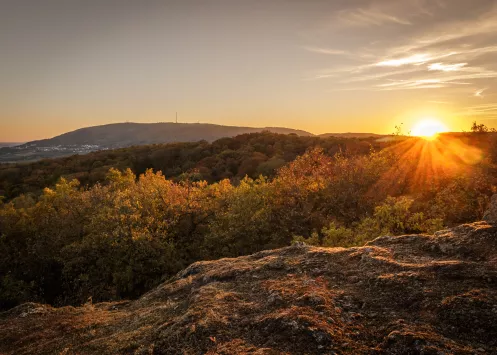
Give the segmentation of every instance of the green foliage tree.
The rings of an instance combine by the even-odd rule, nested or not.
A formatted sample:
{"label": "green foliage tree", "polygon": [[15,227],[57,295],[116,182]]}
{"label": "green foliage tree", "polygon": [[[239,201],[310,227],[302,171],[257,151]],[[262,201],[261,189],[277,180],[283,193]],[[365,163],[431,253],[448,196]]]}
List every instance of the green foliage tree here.
{"label": "green foliage tree", "polygon": [[[356,154],[341,148],[333,140],[319,148],[314,147],[315,140],[289,136],[281,139],[269,133],[221,140],[210,145],[205,143],[142,148],[148,160],[128,155],[127,162],[109,169],[106,159],[82,161],[87,168],[105,169],[104,179],[88,186],[77,179],[60,178],[39,194],[23,194],[0,202],[0,308],[7,308],[26,301],[46,302],[56,305],[81,304],[90,296],[96,301],[137,297],[194,261],[249,254],[262,250],[289,245],[293,239],[328,247],[344,247],[360,245],[379,236],[409,233],[430,233],[443,227],[479,219],[497,185],[495,167],[490,159],[484,159],[458,169],[442,171],[426,184],[419,184],[415,174],[419,169],[420,160],[408,159],[396,149],[376,150],[368,145],[358,144]],[[147,164],[154,159],[172,164],[174,177],[149,169],[135,173],[126,164]],[[251,174],[272,170],[271,176],[236,176],[247,157]],[[410,150],[412,146],[408,138],[399,148]],[[186,161],[186,171],[173,162]],[[120,153],[113,152],[105,157],[116,159]],[[54,162],[46,161],[43,165],[50,166]],[[68,158],[68,164],[79,162]],[[468,135],[473,139],[482,135]],[[282,166],[289,158],[294,160]]]}
{"label": "green foliage tree", "polygon": [[432,233],[443,228],[443,220],[436,218],[428,218],[421,212],[413,212],[411,209],[413,200],[403,196],[397,198],[389,197],[381,204],[374,209],[374,213],[372,217],[365,217],[359,222],[354,224],[349,228],[342,226],[338,226],[335,222],[331,222],[328,226],[323,228],[320,234],[314,232],[309,239],[299,236],[293,237],[293,242],[303,241],[311,245],[330,247],[346,247],[362,245],[366,242],[383,235],[397,235],[409,233]]}
{"label": "green foliage tree", "polygon": [[130,167],[137,176],[149,169],[160,171],[169,179],[176,179],[186,172],[197,169],[202,179],[212,183],[228,178],[237,183],[247,175],[255,179],[261,174],[272,178],[279,167],[290,162],[310,148],[321,146],[330,157],[339,151],[348,152],[355,155],[367,154],[371,144],[379,149],[389,145],[390,143],[377,142],[373,139],[360,139],[303,137],[262,132],[221,139],[212,143],[205,142],[160,144],[132,147],[48,160],[48,159],[30,163],[10,164],[0,164],[0,194],[10,200],[22,194],[30,193],[40,195],[44,187],[54,185],[62,176],[69,180],[78,179],[83,187],[105,182],[105,177],[110,167],[123,171]]}

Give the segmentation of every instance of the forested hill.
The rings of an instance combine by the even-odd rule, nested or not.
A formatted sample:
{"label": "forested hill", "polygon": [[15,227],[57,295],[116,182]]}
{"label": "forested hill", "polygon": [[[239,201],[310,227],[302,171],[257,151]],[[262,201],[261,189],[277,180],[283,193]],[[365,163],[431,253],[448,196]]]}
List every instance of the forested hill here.
{"label": "forested hill", "polygon": [[121,123],[83,128],[57,136],[53,138],[28,142],[14,147],[0,147],[0,163],[27,162],[50,158],[70,156],[76,154],[83,154],[95,151],[120,148],[139,145],[158,144],[177,142],[195,142],[203,140],[210,142],[225,137],[231,137],[242,134],[266,131],[283,134],[295,134],[301,136],[313,136],[309,132],[287,128],[271,127],[258,128],[248,127],[226,126],[210,124],[195,124],[165,122],[161,123]]}
{"label": "forested hill", "polygon": [[24,145],[29,146],[36,145],[45,147],[63,145],[95,145],[106,148],[118,148],[136,145],[140,145],[177,142],[188,142],[205,140],[210,142],[225,137],[230,137],[246,133],[251,133],[265,131],[270,131],[276,133],[288,134],[293,133],[304,136],[311,136],[312,134],[305,131],[276,127],[256,128],[248,127],[226,126],[211,124],[198,124],[163,122],[161,123],[121,123],[90,127],[80,129],[60,135],[54,138],[30,142]]}
{"label": "forested hill", "polygon": [[130,168],[139,175],[149,169],[162,172],[167,178],[179,178],[185,173],[196,172],[196,178],[213,182],[226,178],[238,180],[246,175],[254,178],[260,175],[272,176],[277,169],[296,158],[310,148],[318,146],[322,147],[327,154],[334,155],[339,152],[348,155],[359,155],[366,154],[372,149],[381,149],[390,143],[375,142],[375,138],[362,139],[329,137],[325,138],[278,134],[266,132],[239,135],[232,138],[223,138],[210,143],[206,141],[149,145],[94,152],[87,154],[54,159],[47,159],[36,162],[0,165],[0,196],[4,196],[8,200],[23,193],[39,193],[45,187],[54,185],[61,176],[70,179],[76,178],[84,185],[91,185],[104,180],[110,168],[124,169]]}

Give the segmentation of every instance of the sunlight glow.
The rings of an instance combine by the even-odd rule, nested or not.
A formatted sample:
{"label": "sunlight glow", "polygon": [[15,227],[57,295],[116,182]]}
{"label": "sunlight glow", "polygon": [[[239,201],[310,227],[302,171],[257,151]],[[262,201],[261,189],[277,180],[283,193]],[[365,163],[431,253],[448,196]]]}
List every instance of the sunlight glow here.
{"label": "sunlight glow", "polygon": [[402,141],[388,149],[401,157],[396,165],[395,163],[389,171],[385,173],[377,184],[371,189],[371,193],[376,193],[383,190],[385,194],[392,195],[406,193],[406,190],[399,190],[400,186],[398,182],[403,181],[408,182],[409,186],[407,190],[409,194],[417,194],[428,186],[442,187],[447,178],[456,176],[464,171],[468,171],[472,165],[477,164],[483,159],[482,151],[478,148],[467,144],[460,139],[449,134],[437,136],[437,139],[406,139]]}
{"label": "sunlight glow", "polygon": [[423,119],[415,124],[412,130],[412,135],[422,137],[428,139],[433,139],[440,133],[447,132],[448,128],[441,122],[435,119]]}

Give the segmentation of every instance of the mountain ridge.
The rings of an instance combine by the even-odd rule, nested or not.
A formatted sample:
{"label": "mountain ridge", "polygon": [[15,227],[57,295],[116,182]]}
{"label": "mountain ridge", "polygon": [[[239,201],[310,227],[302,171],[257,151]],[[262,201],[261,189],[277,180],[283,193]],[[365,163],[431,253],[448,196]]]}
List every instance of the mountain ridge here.
{"label": "mountain ridge", "polygon": [[313,136],[313,134],[302,130],[279,127],[264,127],[260,128],[254,127],[232,126],[228,126],[206,123],[177,123],[171,122],[149,123],[139,123],[128,122],[124,123],[115,123],[95,126],[85,127],[50,138],[28,142],[20,146],[90,145],[97,145],[108,148],[117,148],[137,145],[184,142],[205,140],[210,141],[226,137],[234,136],[245,133],[252,133],[264,131],[270,131],[274,133],[278,133],[289,134],[293,133],[305,136]]}
{"label": "mountain ridge", "polygon": [[[36,140],[20,144],[20,146],[31,146],[35,145],[42,146],[67,145],[100,145],[110,148],[114,148],[125,147],[131,145],[138,145],[175,142],[185,142],[203,140],[211,142],[217,139],[234,136],[246,133],[253,133],[265,131],[281,134],[295,134],[303,136],[361,138],[378,137],[382,137],[386,135],[371,133],[356,133],[352,132],[334,133],[314,134],[304,130],[282,127],[275,127],[271,126],[263,127],[231,126],[207,123],[176,123],[172,122],[144,123],[125,122],[85,127],[64,133],[51,138]],[[220,131],[207,133],[204,131],[196,137],[194,132],[187,132],[199,128],[203,130],[211,128]],[[125,132],[112,132],[107,130],[125,128]],[[117,138],[126,139],[120,143]],[[173,135],[178,133],[180,134],[177,138]],[[135,137],[129,137],[132,133]],[[84,137],[85,133],[89,137]],[[137,133],[140,138],[136,137]]]}
{"label": "mountain ridge", "polygon": [[340,138],[359,138],[381,137],[383,136],[370,133],[329,133],[321,135],[316,135],[303,130],[281,127],[259,127],[228,126],[206,123],[178,123],[170,122],[148,123],[137,123],[127,122],[125,123],[115,123],[81,128],[50,138],[31,141],[18,145],[0,146],[0,163],[5,163],[25,161],[34,161],[47,158],[63,157],[78,154],[84,154],[96,151],[115,149],[146,145],[205,141],[212,142],[224,138],[229,138],[244,134],[257,133],[265,131],[280,134],[295,134],[299,136],[326,138],[334,136]]}

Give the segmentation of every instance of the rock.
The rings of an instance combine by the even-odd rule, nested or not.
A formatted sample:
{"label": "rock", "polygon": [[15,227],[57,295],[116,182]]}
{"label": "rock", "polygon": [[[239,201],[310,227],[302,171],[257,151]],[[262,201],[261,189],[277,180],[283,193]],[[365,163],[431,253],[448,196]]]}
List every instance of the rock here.
{"label": "rock", "polygon": [[378,238],[364,247],[346,248],[319,248],[303,245],[262,252],[253,255],[194,263],[165,283],[139,298],[128,302],[93,303],[92,307],[66,307],[58,308],[32,303],[23,304],[0,314],[0,354],[217,354],[257,354],[262,355],[285,354],[497,354],[497,282],[495,258],[497,254],[497,226],[478,221],[431,235],[410,235]]}
{"label": "rock", "polygon": [[482,219],[490,224],[497,224],[497,194],[494,194],[491,199],[490,204],[488,209],[485,213]]}
{"label": "rock", "polygon": [[267,304],[271,306],[272,305],[279,305],[283,304],[283,300],[281,296],[280,296],[278,292],[273,292],[273,294],[272,292],[268,298],[267,303]]}
{"label": "rock", "polygon": [[445,254],[453,250],[454,249],[453,245],[452,245],[448,243],[440,243],[439,246],[440,251]]}
{"label": "rock", "polygon": [[361,279],[357,276],[349,276],[349,278],[348,279],[351,284],[356,283],[358,283],[360,280]]}
{"label": "rock", "polygon": [[304,242],[302,241],[298,241],[294,243],[293,242],[293,247],[296,248],[306,248],[307,246],[308,245]]}

